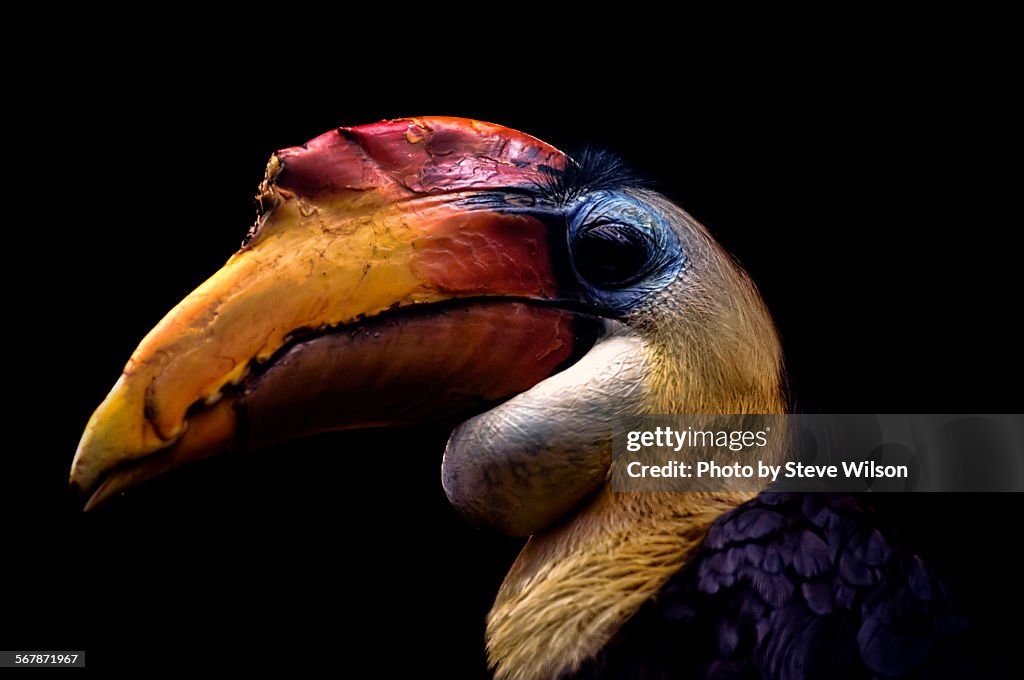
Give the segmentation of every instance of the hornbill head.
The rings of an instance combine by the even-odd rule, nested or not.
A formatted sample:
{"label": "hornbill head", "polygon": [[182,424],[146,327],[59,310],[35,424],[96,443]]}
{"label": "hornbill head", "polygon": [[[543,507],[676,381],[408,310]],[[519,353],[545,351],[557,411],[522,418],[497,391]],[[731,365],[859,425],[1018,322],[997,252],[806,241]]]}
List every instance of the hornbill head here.
{"label": "hornbill head", "polygon": [[[273,154],[258,196],[261,214],[239,252],[173,309],[142,341],[111,391],[90,419],[73,462],[71,482],[90,494],[89,506],[184,462],[322,431],[461,418],[446,448],[441,480],[452,503],[471,521],[515,535],[535,535],[499,597],[491,623],[510,648],[528,631],[500,631],[529,604],[529,589],[552,575],[556,556],[581,560],[594,549],[610,560],[635,527],[695,513],[685,494],[643,494],[622,498],[608,490],[611,429],[618,416],[649,413],[763,413],[780,411],[780,349],[769,315],[750,281],[695,220],[660,195],[632,183],[602,159],[571,159],[543,142],[507,128],[460,118],[415,118],[333,130],[308,143]],[[597,622],[594,645],[628,612],[630,604]],[[515,663],[496,641],[492,632],[492,655],[502,668]],[[559,653],[582,656],[585,648]]]}

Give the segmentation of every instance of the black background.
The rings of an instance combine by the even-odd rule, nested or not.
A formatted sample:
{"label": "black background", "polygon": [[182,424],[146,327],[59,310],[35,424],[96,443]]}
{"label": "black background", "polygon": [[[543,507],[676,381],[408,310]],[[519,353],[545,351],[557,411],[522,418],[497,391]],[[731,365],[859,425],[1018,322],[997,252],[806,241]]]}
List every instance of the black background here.
{"label": "black background", "polygon": [[[781,330],[796,410],[816,412],[1006,412],[1020,409],[1020,337],[1006,323],[1019,315],[1018,259],[1010,236],[1020,219],[997,204],[1012,183],[992,166],[1006,155],[1001,83],[942,60],[866,66],[858,58],[822,61],[817,52],[726,68],[726,55],[709,52],[695,65],[678,56],[659,71],[645,65],[605,71],[553,52],[543,72],[508,66],[395,70],[364,55],[313,76],[295,64],[271,76],[257,58],[245,66],[151,62],[137,51],[109,50],[44,81],[47,99],[18,170],[39,195],[17,201],[27,208],[7,252],[29,271],[9,276],[8,375],[19,385],[7,421],[12,507],[4,513],[2,649],[86,649],[90,667],[344,665],[356,658],[414,677],[434,668],[453,678],[483,673],[483,618],[520,543],[464,526],[446,503],[438,480],[444,428],[331,435],[206,464],[174,473],[85,516],[63,487],[80,432],[139,340],[167,310],[234,252],[254,216],[252,197],[269,154],[337,126],[406,115],[461,115],[502,123],[571,150],[589,142],[618,152],[706,225],[754,276]],[[909,541],[950,577],[993,634],[1014,642],[1021,626],[998,622],[997,612],[1021,612],[1019,575],[1005,555],[1005,544],[1018,542],[1019,495],[958,495],[887,498],[882,505]],[[445,64],[452,58],[434,52],[411,63]],[[145,59],[144,77],[126,62]]]}

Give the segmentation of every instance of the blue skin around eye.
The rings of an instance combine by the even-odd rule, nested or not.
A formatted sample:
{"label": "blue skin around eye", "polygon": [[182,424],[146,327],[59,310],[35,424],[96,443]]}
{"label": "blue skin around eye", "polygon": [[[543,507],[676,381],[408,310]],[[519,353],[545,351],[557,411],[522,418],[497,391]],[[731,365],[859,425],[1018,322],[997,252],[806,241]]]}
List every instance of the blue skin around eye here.
{"label": "blue skin around eye", "polygon": [[611,191],[599,191],[581,197],[574,205],[568,206],[568,236],[570,252],[575,239],[580,230],[600,219],[629,225],[647,236],[650,250],[650,259],[641,278],[635,282],[622,287],[602,288],[586,281],[582,276],[578,277],[591,303],[617,313],[625,313],[645,298],[668,286],[685,266],[686,259],[676,235],[668,221],[651,207],[638,199],[621,192]]}

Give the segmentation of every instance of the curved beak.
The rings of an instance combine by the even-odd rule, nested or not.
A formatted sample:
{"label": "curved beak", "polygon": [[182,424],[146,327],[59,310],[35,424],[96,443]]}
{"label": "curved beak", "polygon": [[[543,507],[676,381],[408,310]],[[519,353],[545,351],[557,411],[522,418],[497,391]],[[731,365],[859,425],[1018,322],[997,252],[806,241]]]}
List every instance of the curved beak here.
{"label": "curved beak", "polygon": [[559,151],[522,133],[462,119],[422,118],[334,130],[302,146],[277,152],[271,159],[258,198],[263,212],[245,244],[220,270],[177,305],[140,343],[116,384],[89,420],[71,468],[71,484],[91,494],[87,508],[133,485],[188,461],[326,430],[410,423],[469,414],[523,391],[572,363],[591,346],[602,324],[592,316],[575,311],[573,285],[564,262],[564,221],[538,190],[567,160]]}

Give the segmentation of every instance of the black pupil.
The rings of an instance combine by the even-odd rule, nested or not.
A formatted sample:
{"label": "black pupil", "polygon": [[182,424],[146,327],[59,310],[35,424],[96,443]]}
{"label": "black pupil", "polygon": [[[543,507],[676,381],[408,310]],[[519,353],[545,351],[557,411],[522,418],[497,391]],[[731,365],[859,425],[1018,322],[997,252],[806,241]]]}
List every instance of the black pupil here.
{"label": "black pupil", "polygon": [[574,248],[574,257],[577,271],[590,282],[607,285],[623,285],[638,278],[648,260],[649,254],[648,245],[643,235],[633,227],[616,223],[603,223],[585,227],[578,233]]}

